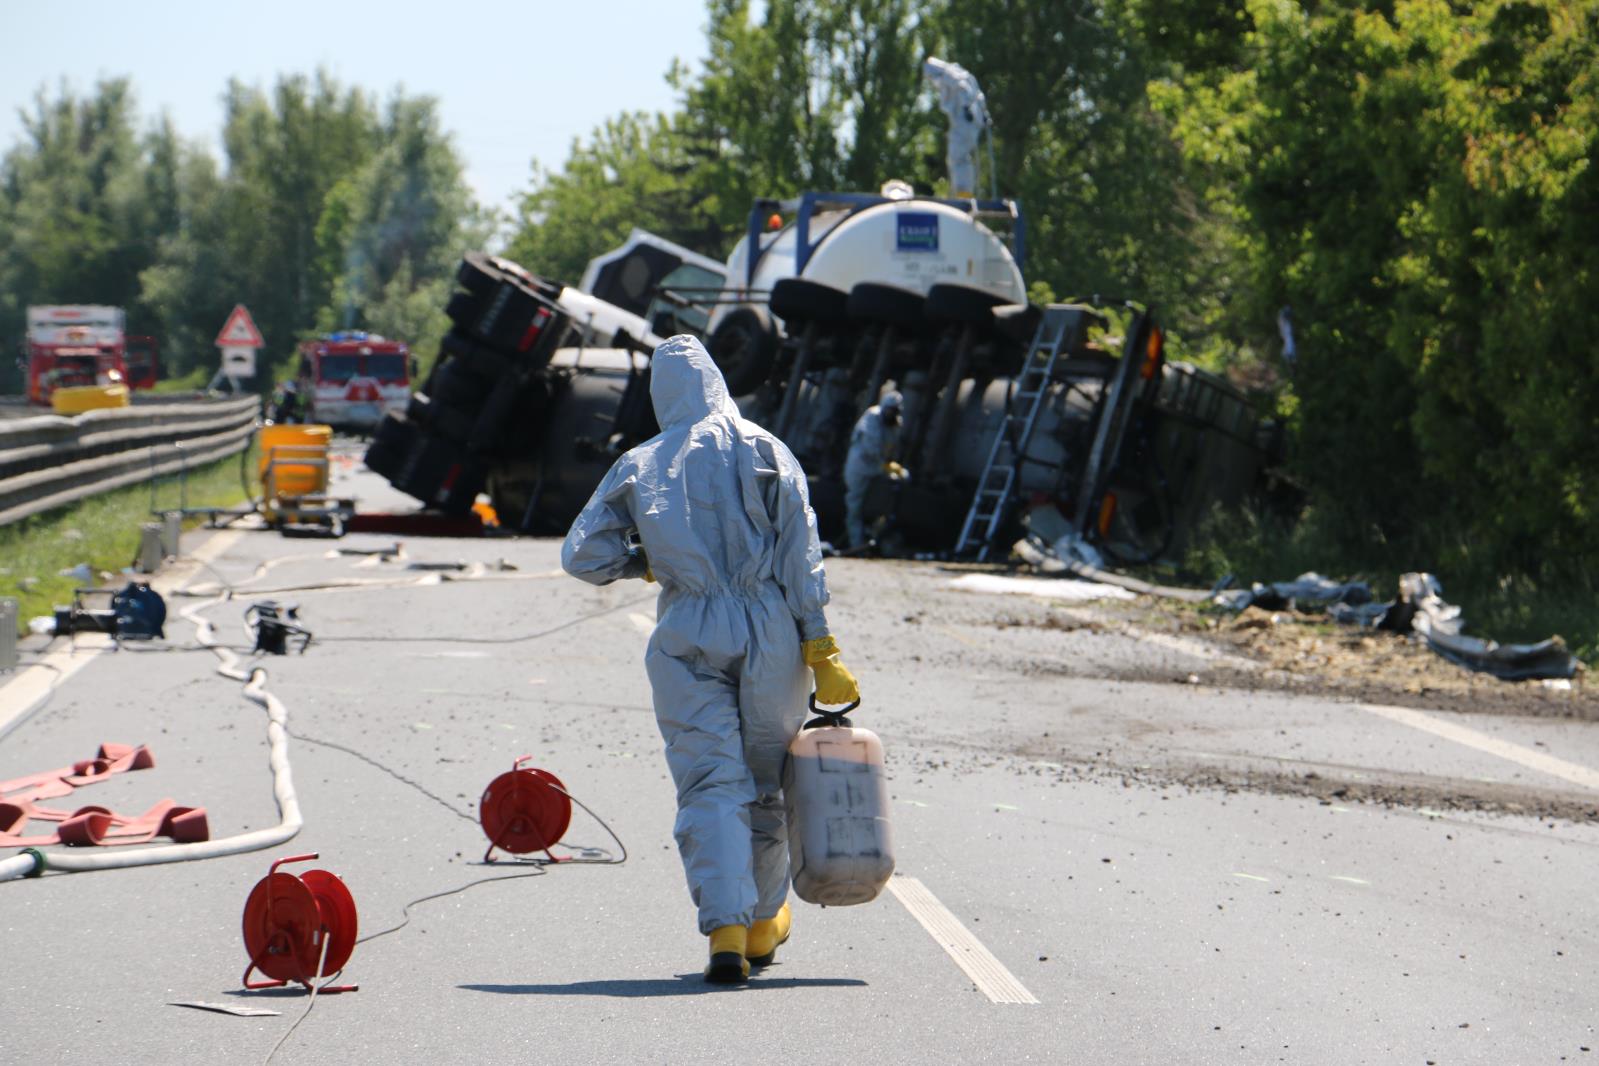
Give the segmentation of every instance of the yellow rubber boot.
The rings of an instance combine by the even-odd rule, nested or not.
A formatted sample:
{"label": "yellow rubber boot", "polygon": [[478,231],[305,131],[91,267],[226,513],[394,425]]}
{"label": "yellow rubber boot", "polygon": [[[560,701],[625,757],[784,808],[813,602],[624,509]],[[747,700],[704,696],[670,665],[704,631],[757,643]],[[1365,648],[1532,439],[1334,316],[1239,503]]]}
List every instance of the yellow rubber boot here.
{"label": "yellow rubber boot", "polygon": [[746,958],[747,943],[749,930],[744,926],[725,926],[714,930],[709,934],[710,960],[704,972],[704,978],[708,983],[727,984],[738,984],[747,980],[750,966]]}
{"label": "yellow rubber boot", "polygon": [[790,906],[785,902],[773,918],[756,921],[749,929],[746,951],[749,964],[753,967],[763,967],[773,962],[777,947],[786,942],[790,935],[792,923]]}

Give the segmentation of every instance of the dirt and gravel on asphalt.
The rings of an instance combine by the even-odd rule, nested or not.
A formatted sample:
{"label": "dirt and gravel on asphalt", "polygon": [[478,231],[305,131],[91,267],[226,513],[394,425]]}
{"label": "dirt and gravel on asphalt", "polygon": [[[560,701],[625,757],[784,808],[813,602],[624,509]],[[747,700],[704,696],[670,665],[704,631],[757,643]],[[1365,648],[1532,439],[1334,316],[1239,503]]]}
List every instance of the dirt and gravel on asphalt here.
{"label": "dirt and gravel on asphalt", "polygon": [[[896,651],[917,667],[952,668],[999,678],[1099,680],[1212,693],[1301,696],[1321,702],[1398,706],[1451,714],[1599,721],[1599,697],[1581,673],[1569,682],[1507,681],[1469,671],[1439,656],[1413,636],[1344,627],[1314,615],[1248,609],[1240,613],[1148,596],[1095,599],[1048,595],[1062,581],[1016,570],[877,560],[828,570],[837,604],[870,632],[893,632]],[[1443,772],[1262,757],[1208,758],[1184,751],[1181,743],[1164,752],[1148,725],[1163,720],[1159,713],[1095,719],[1074,728],[1069,718],[1047,740],[997,723],[988,735],[972,738],[970,757],[988,766],[994,758],[1013,761],[1016,772],[1115,780],[1132,787],[1261,792],[1311,797],[1325,804],[1371,803],[1429,811],[1484,812],[1599,822],[1599,801],[1579,791],[1522,781],[1493,781]],[[995,580],[1022,594],[995,595]]]}
{"label": "dirt and gravel on asphalt", "polygon": [[[1587,684],[1583,672],[1571,680],[1506,681],[1467,669],[1440,656],[1414,635],[1339,625],[1320,614],[1247,608],[1240,612],[1143,595],[1131,600],[1101,600],[1027,613],[1006,608],[992,620],[998,627],[1029,626],[1060,630],[1086,629],[1192,640],[1217,652],[1217,662],[1203,670],[1175,675],[1134,662],[1107,674],[1117,679],[1206,685],[1312,694],[1326,698],[1468,713],[1538,716],[1599,720],[1599,689]],[[1006,571],[1018,577],[1031,576],[1019,571]]]}

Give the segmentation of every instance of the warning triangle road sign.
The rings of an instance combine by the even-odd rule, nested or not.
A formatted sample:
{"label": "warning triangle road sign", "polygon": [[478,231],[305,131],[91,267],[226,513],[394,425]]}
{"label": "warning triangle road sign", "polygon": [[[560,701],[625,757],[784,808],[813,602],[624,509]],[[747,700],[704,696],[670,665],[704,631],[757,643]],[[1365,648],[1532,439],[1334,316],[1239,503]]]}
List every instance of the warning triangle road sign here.
{"label": "warning triangle road sign", "polygon": [[264,346],[264,342],[245,305],[240,304],[235,306],[214,342],[217,346],[259,348]]}

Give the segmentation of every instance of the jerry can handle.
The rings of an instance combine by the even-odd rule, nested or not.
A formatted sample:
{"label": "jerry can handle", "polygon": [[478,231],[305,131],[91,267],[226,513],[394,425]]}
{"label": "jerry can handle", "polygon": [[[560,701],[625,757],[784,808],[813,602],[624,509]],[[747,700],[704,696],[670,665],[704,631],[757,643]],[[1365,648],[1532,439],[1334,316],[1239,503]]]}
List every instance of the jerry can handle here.
{"label": "jerry can handle", "polygon": [[818,707],[814,692],[809,697],[809,709],[817,716],[803,725],[802,730],[823,727],[841,727],[848,728],[852,725],[846,716],[852,711],[859,707],[861,700],[857,699],[838,710],[832,711]]}

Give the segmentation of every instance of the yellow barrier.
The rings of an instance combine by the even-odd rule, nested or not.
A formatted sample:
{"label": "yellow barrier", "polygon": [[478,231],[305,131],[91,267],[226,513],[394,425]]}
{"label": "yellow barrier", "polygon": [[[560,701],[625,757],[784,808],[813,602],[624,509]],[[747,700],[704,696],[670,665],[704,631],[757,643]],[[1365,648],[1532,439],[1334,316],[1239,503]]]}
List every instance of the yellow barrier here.
{"label": "yellow barrier", "polygon": [[51,393],[51,407],[57,414],[70,415],[79,414],[91,410],[130,406],[130,391],[126,385],[110,385],[78,386],[58,388]]}
{"label": "yellow barrier", "polygon": [[329,473],[328,452],[332,436],[332,427],[324,425],[275,424],[262,426],[258,432],[259,462],[258,475],[263,485],[264,495],[269,499],[324,494],[328,486]]}

